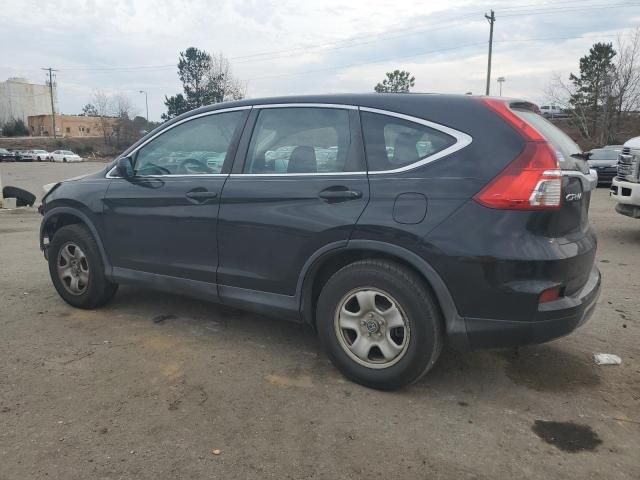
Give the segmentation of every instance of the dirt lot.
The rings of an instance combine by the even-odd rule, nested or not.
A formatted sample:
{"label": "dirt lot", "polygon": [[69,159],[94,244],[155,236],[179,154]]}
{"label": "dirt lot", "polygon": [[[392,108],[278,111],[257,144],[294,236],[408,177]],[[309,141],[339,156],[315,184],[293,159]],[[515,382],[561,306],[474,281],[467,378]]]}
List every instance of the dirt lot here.
{"label": "dirt lot", "polygon": [[[570,336],[545,345],[510,351],[489,351],[460,355],[446,350],[433,372],[417,385],[396,393],[380,393],[345,381],[323,356],[311,331],[301,326],[197,301],[124,286],[112,304],[97,311],[71,309],[55,293],[37,242],[39,215],[24,209],[0,214],[0,479],[57,478],[61,479],[308,478],[399,478],[448,479],[453,478],[640,479],[640,222],[616,214],[605,189],[599,189],[592,200],[592,221],[599,237],[598,263],[604,275],[604,287],[596,313],[589,323]],[[85,172],[89,164],[1,164],[4,184],[38,185]],[[624,359],[621,366],[595,366],[590,355],[594,352],[616,353]]]}

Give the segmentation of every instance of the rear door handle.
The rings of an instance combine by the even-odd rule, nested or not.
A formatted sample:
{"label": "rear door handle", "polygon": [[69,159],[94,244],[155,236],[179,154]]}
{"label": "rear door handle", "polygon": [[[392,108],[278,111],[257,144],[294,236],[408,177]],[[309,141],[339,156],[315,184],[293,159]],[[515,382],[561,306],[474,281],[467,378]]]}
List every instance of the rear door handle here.
{"label": "rear door handle", "polygon": [[362,197],[362,192],[356,190],[342,189],[339,190],[335,189],[328,189],[321,191],[318,195],[319,197],[326,200],[347,200],[358,199]]}
{"label": "rear door handle", "polygon": [[189,191],[184,195],[190,200],[192,200],[197,203],[203,203],[210,199],[214,199],[218,196],[216,192],[204,191]]}

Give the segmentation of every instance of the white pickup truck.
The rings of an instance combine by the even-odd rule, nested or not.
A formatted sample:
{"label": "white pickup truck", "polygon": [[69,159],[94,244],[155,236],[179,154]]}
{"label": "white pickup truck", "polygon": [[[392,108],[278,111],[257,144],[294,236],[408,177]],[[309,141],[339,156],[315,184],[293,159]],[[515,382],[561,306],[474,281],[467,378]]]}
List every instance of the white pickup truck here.
{"label": "white pickup truck", "polygon": [[619,157],[617,176],[612,181],[610,193],[611,198],[618,202],[616,206],[616,211],[621,214],[635,218],[640,218],[640,137],[635,137],[625,143]]}

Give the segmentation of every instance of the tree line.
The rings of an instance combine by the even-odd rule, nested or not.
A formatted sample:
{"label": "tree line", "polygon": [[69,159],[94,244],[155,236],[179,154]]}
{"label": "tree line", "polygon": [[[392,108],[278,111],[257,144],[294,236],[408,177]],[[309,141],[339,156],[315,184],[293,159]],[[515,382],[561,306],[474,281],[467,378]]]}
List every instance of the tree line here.
{"label": "tree line", "polygon": [[570,117],[570,123],[575,126],[581,138],[587,144],[599,146],[614,143],[622,143],[638,131],[640,107],[640,28],[628,35],[618,37],[615,48],[613,43],[596,43],[590,49],[588,54],[579,59],[579,73],[571,73],[566,81],[557,74],[553,75],[546,91],[547,97],[554,103],[567,111]]}

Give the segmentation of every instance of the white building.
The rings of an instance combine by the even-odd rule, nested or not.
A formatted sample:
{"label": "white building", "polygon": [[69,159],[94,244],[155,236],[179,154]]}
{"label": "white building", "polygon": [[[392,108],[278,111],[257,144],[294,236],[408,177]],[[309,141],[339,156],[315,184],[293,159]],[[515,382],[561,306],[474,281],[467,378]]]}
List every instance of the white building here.
{"label": "white building", "polygon": [[[47,114],[51,114],[51,101],[50,90],[48,85],[30,83],[24,78],[14,77],[0,83],[0,125],[8,121],[15,119],[21,119],[27,124],[29,116]],[[54,102],[57,104],[55,82],[54,84]]]}

